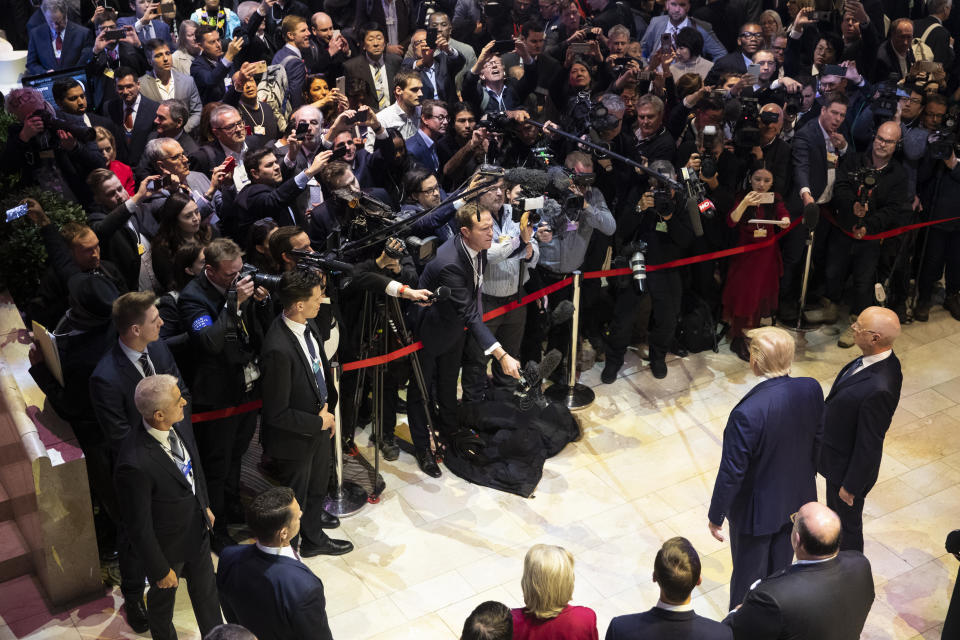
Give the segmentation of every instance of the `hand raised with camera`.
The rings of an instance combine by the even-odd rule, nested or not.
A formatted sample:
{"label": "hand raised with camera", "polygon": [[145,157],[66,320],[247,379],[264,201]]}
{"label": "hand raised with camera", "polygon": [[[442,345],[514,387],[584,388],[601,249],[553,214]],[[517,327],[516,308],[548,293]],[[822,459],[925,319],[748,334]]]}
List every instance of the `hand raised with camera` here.
{"label": "hand raised with camera", "polygon": [[539,243],[548,244],[552,241],[553,237],[552,230],[548,227],[542,226],[537,229],[536,234],[537,239]]}
{"label": "hand raised with camera", "polygon": [[743,200],[747,206],[758,206],[763,203],[761,202],[764,197],[764,193],[753,190],[744,196]]}
{"label": "hand raised with camera", "polygon": [[655,208],[655,202],[654,195],[652,191],[646,191],[641,197],[639,203],[639,211],[646,211]]}
{"label": "hand raised with camera", "polygon": [[255,287],[252,275],[247,275],[237,280],[235,286],[237,297],[237,304],[239,308],[246,300],[253,296]]}
{"label": "hand raised with camera", "polygon": [[38,201],[31,198],[27,198],[21,201],[21,204],[26,204],[28,209],[27,215],[33,223],[39,227],[43,227],[49,225],[51,222],[45,211],[42,208]]}
{"label": "hand raised with camera", "polygon": [[701,170],[702,162],[701,157],[699,153],[692,153],[689,158],[685,166],[686,168],[691,169],[697,172]]}
{"label": "hand raised with camera", "polygon": [[304,172],[307,176],[311,178],[317,175],[323,167],[329,161],[333,154],[333,150],[326,150],[316,155],[309,167]]}

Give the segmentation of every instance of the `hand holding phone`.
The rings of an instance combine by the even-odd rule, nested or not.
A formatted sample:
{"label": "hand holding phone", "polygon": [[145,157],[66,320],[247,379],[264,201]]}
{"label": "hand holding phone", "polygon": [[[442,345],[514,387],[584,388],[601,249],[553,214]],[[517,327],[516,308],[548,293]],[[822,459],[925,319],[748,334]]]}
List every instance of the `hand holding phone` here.
{"label": "hand holding phone", "polygon": [[232,156],[228,156],[223,165],[225,172],[232,174],[236,167],[236,159]]}

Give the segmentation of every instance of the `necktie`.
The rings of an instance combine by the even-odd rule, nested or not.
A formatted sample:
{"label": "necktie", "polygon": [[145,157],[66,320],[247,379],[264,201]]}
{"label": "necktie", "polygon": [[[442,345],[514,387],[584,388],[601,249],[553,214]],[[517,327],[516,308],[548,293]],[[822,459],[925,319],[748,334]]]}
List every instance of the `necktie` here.
{"label": "necktie", "polygon": [[129,105],[125,105],[125,109],[124,126],[126,130],[128,135],[129,135],[132,130],[134,126],[133,111],[133,107]]}
{"label": "necktie", "polygon": [[145,377],[154,376],[155,372],[149,361],[147,353],[142,353],[138,360],[143,371]]}
{"label": "necktie", "polygon": [[[308,327],[304,334],[304,339],[310,356],[312,368],[318,388],[323,396],[325,396],[326,387],[322,369],[322,364],[313,343],[316,338]],[[316,342],[319,346],[319,341]]]}
{"label": "necktie", "polygon": [[171,429],[168,434],[168,441],[172,455],[179,463],[183,463],[185,459],[184,453],[181,445],[174,431]]}
{"label": "necktie", "polygon": [[114,49],[110,49],[107,51],[109,59],[113,62],[117,62],[119,58],[118,51],[115,47]]}
{"label": "necktie", "polygon": [[863,363],[863,356],[857,358],[843,374],[838,382],[840,382],[849,378],[861,368]]}
{"label": "necktie", "polygon": [[63,44],[61,32],[57,32],[55,42],[55,46],[58,57],[61,52]]}
{"label": "necktie", "polygon": [[476,271],[475,288],[479,291],[480,286],[482,278],[482,271],[483,271],[481,255],[482,254],[478,253],[476,259]]}
{"label": "necktie", "polygon": [[382,89],[381,83],[383,71],[383,65],[382,64],[375,66],[374,75],[374,83],[378,100],[378,110],[385,108],[388,104],[386,94]]}

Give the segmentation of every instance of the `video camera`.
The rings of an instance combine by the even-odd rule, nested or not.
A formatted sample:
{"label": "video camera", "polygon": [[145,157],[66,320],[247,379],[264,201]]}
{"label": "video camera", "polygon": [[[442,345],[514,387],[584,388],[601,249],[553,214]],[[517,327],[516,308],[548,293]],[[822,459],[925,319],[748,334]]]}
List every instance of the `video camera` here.
{"label": "video camera", "polygon": [[881,122],[886,121],[895,117],[898,109],[899,101],[900,97],[910,97],[903,90],[898,88],[897,79],[897,75],[892,73],[888,79],[879,84],[877,93],[874,97],[870,99],[869,104],[877,122]]}
{"label": "video camera", "polygon": [[949,158],[952,154],[956,153],[960,154],[960,144],[958,144],[957,133],[958,116],[960,112],[955,104],[949,110],[944,119],[942,126],[928,136],[928,148],[931,158],[935,160],[943,160]]}
{"label": "video camera", "polygon": [[856,195],[856,201],[862,205],[866,205],[873,190],[877,184],[880,178],[880,174],[879,170],[869,167],[861,167],[850,173],[850,177],[857,186]]}
{"label": "video camera", "polygon": [[79,143],[88,143],[96,141],[96,132],[94,128],[81,125],[69,122],[54,115],[48,111],[43,109],[38,109],[31,116],[39,116],[43,121],[45,129],[56,132],[61,130],[72,135]]}
{"label": "video camera", "polygon": [[[577,94],[569,113],[569,130],[577,135],[584,135],[591,131],[601,133],[614,130],[620,123],[620,118],[610,112],[602,102],[593,102],[590,97],[590,92],[582,91]],[[598,154],[593,150],[594,155]]]}

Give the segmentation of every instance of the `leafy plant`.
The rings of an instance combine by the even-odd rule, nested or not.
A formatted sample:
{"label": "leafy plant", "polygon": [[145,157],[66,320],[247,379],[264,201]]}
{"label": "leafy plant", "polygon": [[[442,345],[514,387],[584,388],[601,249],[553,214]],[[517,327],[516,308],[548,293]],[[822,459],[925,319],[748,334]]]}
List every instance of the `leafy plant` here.
{"label": "leafy plant", "polygon": [[[5,286],[10,292],[18,306],[23,308],[36,291],[46,267],[47,254],[37,227],[25,216],[10,223],[0,221],[0,286]],[[59,227],[69,222],[87,223],[87,215],[80,205],[63,200],[59,195],[36,187],[29,187],[10,193],[5,193],[0,200],[0,215],[7,210],[16,206],[25,198],[34,198],[39,202],[53,223]]]}

